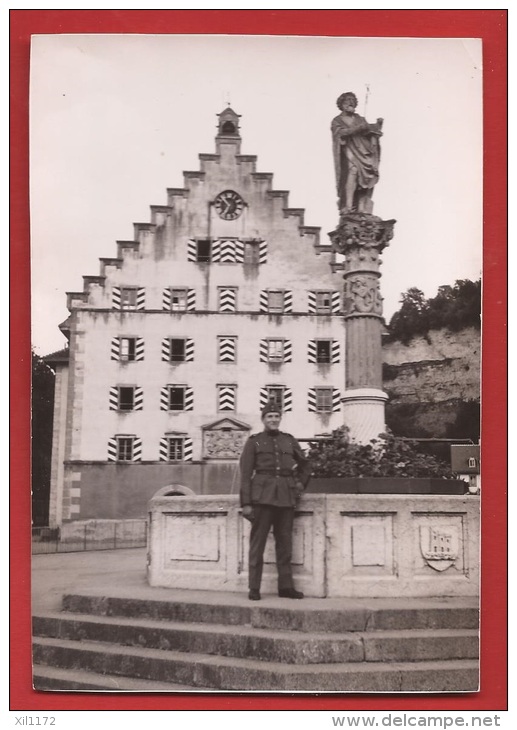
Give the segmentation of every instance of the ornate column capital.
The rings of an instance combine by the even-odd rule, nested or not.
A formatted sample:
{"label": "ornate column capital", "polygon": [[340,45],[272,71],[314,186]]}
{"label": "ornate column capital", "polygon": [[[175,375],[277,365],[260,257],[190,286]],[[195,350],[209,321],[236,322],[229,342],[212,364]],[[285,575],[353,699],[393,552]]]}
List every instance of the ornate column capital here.
{"label": "ornate column capital", "polygon": [[345,256],[354,250],[367,248],[368,249],[374,248],[381,252],[388,245],[394,234],[395,219],[385,221],[377,216],[365,213],[345,213],[340,216],[340,221],[336,230],[328,234],[334,251]]}

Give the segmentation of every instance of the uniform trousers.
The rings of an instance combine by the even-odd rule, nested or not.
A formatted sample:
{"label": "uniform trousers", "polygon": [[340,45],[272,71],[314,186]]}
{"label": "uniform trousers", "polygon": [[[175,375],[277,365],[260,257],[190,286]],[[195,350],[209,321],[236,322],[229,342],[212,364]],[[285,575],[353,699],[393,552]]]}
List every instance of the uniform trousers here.
{"label": "uniform trousers", "polygon": [[269,531],[272,525],[275,541],[276,560],[278,575],[278,590],[293,589],[292,564],[292,536],[294,517],[294,507],[276,507],[271,505],[253,504],[254,519],[251,524],[251,528],[249,552],[249,590],[260,590],[263,567],[263,555]]}

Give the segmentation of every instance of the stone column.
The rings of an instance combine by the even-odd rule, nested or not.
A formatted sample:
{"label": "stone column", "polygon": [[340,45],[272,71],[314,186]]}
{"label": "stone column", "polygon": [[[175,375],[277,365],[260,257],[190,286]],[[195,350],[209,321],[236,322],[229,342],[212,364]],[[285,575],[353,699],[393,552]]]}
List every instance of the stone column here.
{"label": "stone column", "polygon": [[385,221],[369,213],[342,213],[338,228],[329,235],[334,250],[345,256],[344,271],[345,347],[345,391],[342,399],[344,424],[349,427],[351,438],[360,443],[367,443],[385,430],[385,402],[388,396],[382,391],[382,363],[381,338],[383,323],[382,297],[380,291],[380,255],[393,236],[394,220]]}

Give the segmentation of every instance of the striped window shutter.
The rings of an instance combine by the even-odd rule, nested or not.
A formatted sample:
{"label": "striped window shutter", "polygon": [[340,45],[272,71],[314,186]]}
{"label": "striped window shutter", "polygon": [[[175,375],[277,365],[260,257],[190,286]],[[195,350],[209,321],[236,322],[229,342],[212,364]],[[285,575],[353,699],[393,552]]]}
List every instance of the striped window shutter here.
{"label": "striped window shutter", "polygon": [[316,313],[317,309],[316,304],[316,293],[313,291],[309,291],[308,294],[308,312],[313,314]]}
{"label": "striped window shutter", "polygon": [[116,462],[117,460],[117,440],[116,438],[112,438],[108,440],[108,461],[112,462]]}
{"label": "striped window shutter", "polygon": [[171,352],[170,339],[171,338],[165,338],[162,340],[161,353],[161,357],[162,361],[170,361]]}
{"label": "striped window shutter", "polygon": [[[183,461],[192,461],[193,443],[193,439],[190,437],[183,437]],[[160,439],[159,453],[159,457],[160,461],[169,461],[169,446],[168,448],[169,441],[169,437],[164,437]]]}
{"label": "striped window shutter", "polygon": [[292,345],[291,341],[286,339],[285,341],[284,339],[284,363],[288,363],[292,362]]}
{"label": "striped window shutter", "polygon": [[314,388],[309,388],[308,391],[308,411],[311,412],[316,412],[317,410],[316,395],[316,389]]}
{"label": "striped window shutter", "polygon": [[143,410],[143,387],[136,386],[135,388],[134,397],[134,406],[133,410]]}
{"label": "striped window shutter", "polygon": [[219,337],[219,358],[220,362],[235,362],[236,350],[236,337]]}
{"label": "striped window shutter", "polygon": [[244,244],[241,240],[237,240],[234,242],[235,246],[235,262],[238,263],[243,263],[244,261]]}
{"label": "striped window shutter", "polygon": [[309,340],[308,345],[308,362],[311,363],[316,363],[317,361],[317,348],[316,341],[314,340]]}
{"label": "striped window shutter", "polygon": [[260,241],[259,246],[259,264],[265,264],[267,261],[267,242],[265,241]]}
{"label": "striped window shutter", "polygon": [[137,337],[136,339],[135,358],[136,361],[143,361],[144,359],[145,347],[144,338]]}
{"label": "striped window shutter", "polygon": [[137,292],[137,296],[136,309],[137,310],[141,311],[145,309],[145,289],[144,287],[140,287]]}
{"label": "striped window shutter", "polygon": [[331,360],[332,364],[335,364],[340,362],[340,344],[338,340],[332,340],[331,345]]}
{"label": "striped window shutter", "polygon": [[163,291],[162,300],[162,309],[168,311],[172,310],[171,309],[171,304],[172,298],[171,291],[170,287],[166,287]]}
{"label": "striped window shutter", "polygon": [[112,290],[112,303],[113,309],[118,310],[122,309],[121,308],[121,295],[120,290],[121,288],[117,286],[114,286]]}
{"label": "striped window shutter", "polygon": [[218,238],[217,240],[212,241],[211,248],[211,258],[212,262],[218,262],[220,261],[221,253],[221,242]]}
{"label": "striped window shutter", "polygon": [[234,288],[230,288],[226,289],[220,288],[219,312],[236,312],[236,292]]}
{"label": "striped window shutter", "polygon": [[261,312],[267,312],[268,310],[268,291],[266,290],[261,290],[260,295],[260,297],[259,308]]}
{"label": "striped window shutter", "polygon": [[190,338],[187,338],[185,342],[185,362],[190,362],[194,361],[194,340]]}
{"label": "striped window shutter", "polygon": [[236,389],[233,385],[231,386],[219,386],[218,393],[218,401],[219,399],[218,408],[219,411],[235,411],[235,399]]}
{"label": "striped window shutter", "polygon": [[111,351],[111,360],[119,361],[120,357],[120,338],[116,337],[112,339],[111,344],[110,353]]}
{"label": "striped window shutter", "polygon": [[[259,352],[259,361],[262,362],[268,362],[268,340],[266,339],[261,339],[260,341]],[[267,398],[266,401],[267,403]]]}
{"label": "striped window shutter", "polygon": [[335,412],[339,412],[341,408],[341,395],[339,390],[335,388],[333,388],[332,405],[332,411]]}
{"label": "striped window shutter", "polygon": [[192,262],[197,262],[197,243],[195,240],[189,239],[187,243],[187,261]]}
{"label": "striped window shutter", "polygon": [[187,311],[194,311],[196,308],[196,293],[194,289],[188,289],[187,294]]}
{"label": "striped window shutter", "polygon": [[220,255],[219,259],[220,263],[235,263],[236,259],[235,252],[235,240],[220,240]]}
{"label": "striped window shutter", "polygon": [[185,390],[185,405],[184,410],[187,411],[192,411],[194,406],[194,399],[193,388],[186,385]]}
{"label": "striped window shutter", "polygon": [[285,387],[283,395],[283,412],[292,412],[292,392],[291,388]]}
{"label": "striped window shutter", "polygon": [[116,411],[118,410],[118,394],[119,390],[117,385],[109,388],[109,410]]}
{"label": "striped window shutter", "polygon": [[160,397],[160,410],[165,411],[169,411],[169,386],[165,386],[161,388]]}
{"label": "striped window shutter", "polygon": [[133,441],[133,455],[132,462],[141,461],[142,455],[142,439],[136,436]]}
{"label": "striped window shutter", "polygon": [[333,291],[331,298],[331,310],[333,314],[339,314],[341,310],[341,295],[339,291]]}
{"label": "striped window shutter", "polygon": [[[292,389],[287,387],[283,387],[283,412],[292,412]],[[267,387],[260,389],[259,401],[261,410],[269,401],[269,391]]]}
{"label": "striped window shutter", "polygon": [[[317,410],[316,388],[310,388],[308,391],[308,410],[311,412],[316,412]],[[341,397],[340,392],[337,388],[332,388],[332,412],[339,412],[341,404]]]}
{"label": "striped window shutter", "polygon": [[293,294],[291,290],[286,290],[284,293],[284,312],[287,313],[291,313],[293,309]]}

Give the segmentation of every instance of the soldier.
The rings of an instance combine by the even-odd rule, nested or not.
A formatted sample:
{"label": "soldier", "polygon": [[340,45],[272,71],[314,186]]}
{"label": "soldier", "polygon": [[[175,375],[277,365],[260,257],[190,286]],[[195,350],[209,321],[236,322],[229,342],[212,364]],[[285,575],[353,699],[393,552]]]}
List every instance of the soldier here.
{"label": "soldier", "polygon": [[249,600],[260,600],[260,588],[263,565],[263,555],[269,531],[272,525],[275,543],[278,578],[278,596],[301,600],[304,596],[302,592],[294,590],[291,561],[292,553],[292,534],[295,508],[310,478],[310,466],[297,441],[292,435],[278,431],[282,415],[279,406],[269,402],[262,411],[263,432],[250,436],[245,445],[240,459],[241,479],[240,497],[243,517],[251,522],[249,554]]}

